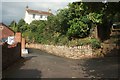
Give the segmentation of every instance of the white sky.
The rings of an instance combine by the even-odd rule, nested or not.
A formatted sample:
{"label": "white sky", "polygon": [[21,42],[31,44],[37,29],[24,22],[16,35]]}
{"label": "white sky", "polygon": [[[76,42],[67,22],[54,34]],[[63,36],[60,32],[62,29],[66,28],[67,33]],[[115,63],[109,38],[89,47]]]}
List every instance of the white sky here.
{"label": "white sky", "polygon": [[[50,8],[54,14],[56,13],[58,9],[61,9],[67,7],[68,3],[78,1],[82,1],[80,0],[0,0],[0,22],[2,22],[6,24],[8,24],[12,21],[14,21],[12,20],[18,21],[22,18],[24,18],[25,12],[25,8],[28,4],[29,8],[33,9],[38,10],[48,11],[48,8]],[[83,2],[92,2],[96,1],[94,2],[100,2],[104,0],[83,0]],[[106,1],[110,1],[115,2],[120,0],[108,0]]]}
{"label": "white sky", "polygon": [[56,13],[58,9],[61,9],[67,7],[68,3],[76,1],[77,0],[18,0],[20,1],[12,0],[2,0],[2,4],[0,1],[0,19],[2,19],[2,21],[0,21],[1,22],[5,23],[6,24],[10,24],[10,22],[14,20],[17,21],[18,21],[22,18],[24,18],[25,14],[25,8],[28,4],[29,8],[33,9],[38,10],[48,11],[48,8],[50,8],[54,14]]}

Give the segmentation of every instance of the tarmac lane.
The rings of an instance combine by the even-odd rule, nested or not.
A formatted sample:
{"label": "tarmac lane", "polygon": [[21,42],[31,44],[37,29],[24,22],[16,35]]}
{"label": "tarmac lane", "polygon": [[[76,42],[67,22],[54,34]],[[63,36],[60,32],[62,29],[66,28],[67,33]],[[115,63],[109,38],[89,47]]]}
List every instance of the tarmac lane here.
{"label": "tarmac lane", "polygon": [[10,67],[3,71],[2,76],[4,78],[117,78],[119,77],[118,73],[119,67],[118,58],[116,57],[99,58],[89,59],[82,59],[76,60],[60,57],[52,55],[40,50],[36,49],[29,49],[29,54],[23,56],[23,58]]}

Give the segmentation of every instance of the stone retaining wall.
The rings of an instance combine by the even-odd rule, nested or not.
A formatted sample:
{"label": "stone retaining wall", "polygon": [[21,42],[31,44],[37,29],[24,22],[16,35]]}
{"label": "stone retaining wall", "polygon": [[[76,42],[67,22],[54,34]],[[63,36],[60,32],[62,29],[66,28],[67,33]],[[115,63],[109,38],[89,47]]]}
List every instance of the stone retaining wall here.
{"label": "stone retaining wall", "polygon": [[29,48],[33,48],[43,50],[51,54],[52,54],[63,57],[74,59],[88,58],[93,57],[93,53],[92,49],[89,45],[81,46],[72,47],[62,46],[47,45],[37,44],[26,44],[26,47]]}

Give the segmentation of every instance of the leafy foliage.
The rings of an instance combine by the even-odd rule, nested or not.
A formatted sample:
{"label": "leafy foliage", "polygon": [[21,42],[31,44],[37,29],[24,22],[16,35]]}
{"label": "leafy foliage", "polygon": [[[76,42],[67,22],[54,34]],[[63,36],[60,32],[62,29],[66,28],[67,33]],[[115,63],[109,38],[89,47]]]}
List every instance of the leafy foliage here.
{"label": "leafy foliage", "polygon": [[17,26],[18,28],[19,33],[20,32],[24,32],[26,29],[26,25],[24,24],[26,24],[24,20],[22,19],[20,19]]}
{"label": "leafy foliage", "polygon": [[18,31],[17,23],[14,21],[13,20],[9,26],[11,28],[16,32]]}
{"label": "leafy foliage", "polygon": [[73,20],[73,22],[71,23],[73,23],[68,30],[68,36],[72,37],[70,36],[75,37],[86,37],[87,36],[87,32],[89,29],[88,25],[84,23],[81,21],[77,21]]}
{"label": "leafy foliage", "polygon": [[101,24],[102,22],[102,18],[103,14],[93,13],[89,13],[87,17],[89,18],[89,21],[90,19],[93,23],[97,24],[97,23]]}
{"label": "leafy foliage", "polygon": [[74,46],[92,44],[90,45],[94,48],[99,48],[100,46],[100,42],[96,39],[87,38],[89,39],[82,39],[85,38],[88,36],[89,36],[90,32],[93,27],[94,24],[95,26],[100,24],[103,26],[111,26],[106,24],[110,23],[111,24],[116,21],[120,21],[119,15],[120,13],[119,6],[120,8],[120,2],[118,3],[105,3],[107,4],[99,3],[92,3],[94,2],[86,3],[78,2],[74,2],[69,4],[68,3],[68,8],[66,8],[58,10],[57,14],[55,15],[48,16],[48,20],[46,21],[44,21],[36,20],[29,24],[25,23],[25,22],[23,19],[19,20],[18,25],[15,21],[11,22],[10,26],[13,30],[22,32],[23,37],[25,37],[26,38],[28,42],[35,42],[43,44],[48,44],[63,45]]}
{"label": "leafy foliage", "polygon": [[99,40],[93,38],[93,39],[90,40],[91,45],[93,49],[96,49],[101,47],[100,42],[101,41],[97,41]]}
{"label": "leafy foliage", "polygon": [[76,37],[74,38],[84,37],[88,36],[90,28],[89,24],[90,26],[89,22],[90,24],[90,22],[89,18],[85,15],[87,15],[87,11],[85,11],[89,8],[85,5],[83,4],[85,3],[72,3],[74,4],[69,4],[69,8],[70,6],[69,11],[69,15],[68,13],[69,17],[70,20],[69,21],[70,28],[69,28],[67,33],[69,37]]}

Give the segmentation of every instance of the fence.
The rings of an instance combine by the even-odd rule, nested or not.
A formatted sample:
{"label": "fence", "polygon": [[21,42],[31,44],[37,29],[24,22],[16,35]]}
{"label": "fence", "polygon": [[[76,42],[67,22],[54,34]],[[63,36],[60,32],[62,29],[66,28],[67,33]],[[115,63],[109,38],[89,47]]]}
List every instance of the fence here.
{"label": "fence", "polygon": [[2,69],[4,69],[11,65],[12,64],[16,61],[21,58],[21,43],[18,43],[13,45],[9,45],[6,43],[2,45]]}

